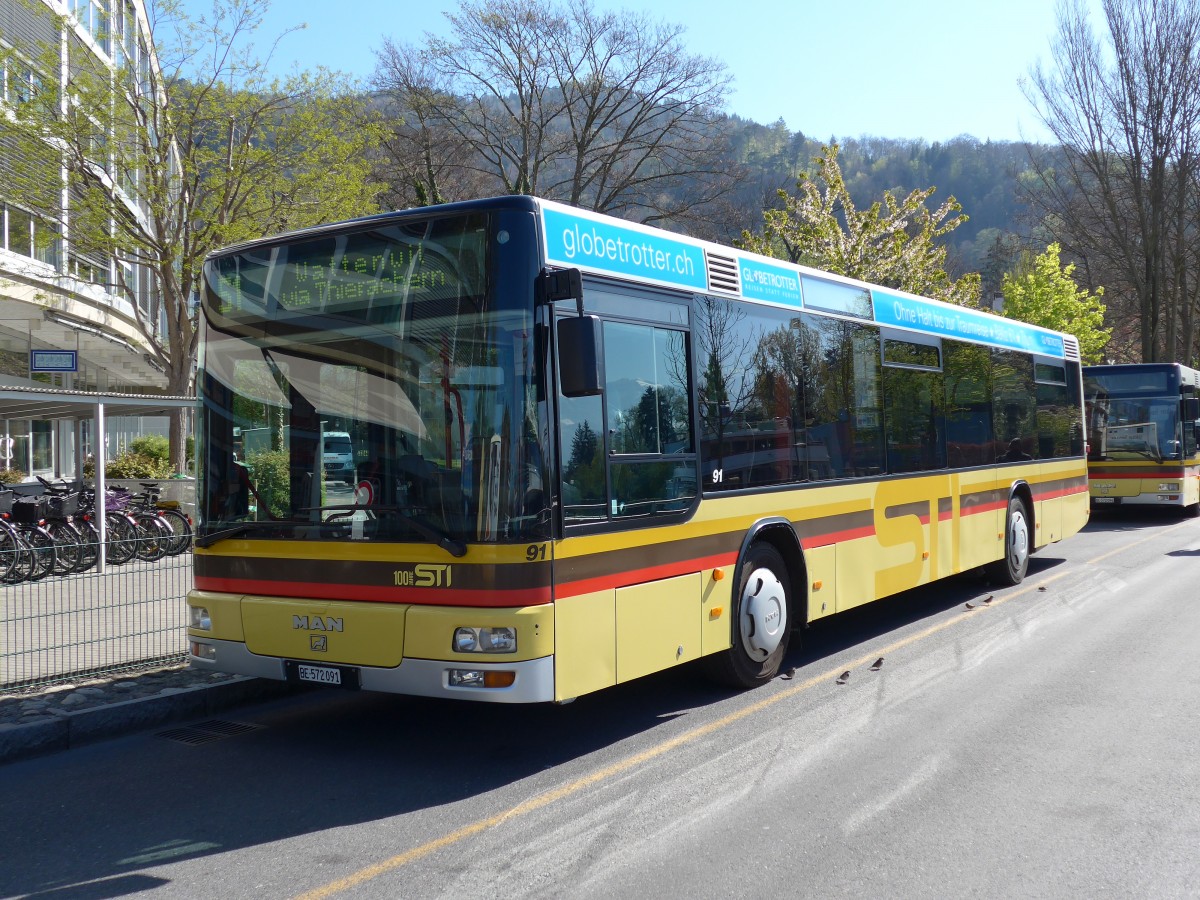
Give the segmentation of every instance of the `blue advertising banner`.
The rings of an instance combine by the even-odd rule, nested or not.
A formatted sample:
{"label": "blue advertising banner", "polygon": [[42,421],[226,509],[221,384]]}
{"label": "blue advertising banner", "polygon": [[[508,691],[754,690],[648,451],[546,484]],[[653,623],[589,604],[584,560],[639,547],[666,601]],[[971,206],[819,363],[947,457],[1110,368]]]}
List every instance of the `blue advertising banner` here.
{"label": "blue advertising banner", "polygon": [[702,247],[659,234],[614,224],[610,221],[593,218],[560,208],[543,205],[542,212],[548,263],[702,291],[708,286]]}
{"label": "blue advertising banner", "polygon": [[1061,335],[1022,322],[961,307],[939,305],[874,289],[872,293],[875,307],[875,321],[881,324],[910,328],[951,338],[982,341],[1014,349],[1063,359],[1065,352]]}
{"label": "blue advertising banner", "polygon": [[742,295],[747,298],[799,308],[803,306],[799,273],[780,266],[767,264],[761,261],[738,256]]}

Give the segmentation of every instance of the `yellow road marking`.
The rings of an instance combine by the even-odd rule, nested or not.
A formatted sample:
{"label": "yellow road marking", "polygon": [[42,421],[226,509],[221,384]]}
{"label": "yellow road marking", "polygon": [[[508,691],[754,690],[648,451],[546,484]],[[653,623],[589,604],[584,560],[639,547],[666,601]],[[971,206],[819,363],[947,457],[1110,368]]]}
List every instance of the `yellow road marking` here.
{"label": "yellow road marking", "polygon": [[[296,900],[320,900],[350,889],[466,839],[543,808],[706,736],[836,677],[843,671],[867,665],[880,656],[887,656],[949,628],[984,609],[992,609],[1064,577],[1068,572],[1062,572],[994,599],[990,604],[965,611],[882,648],[876,648],[848,663],[841,663],[833,668],[757,701],[712,722],[702,725],[573,781],[531,798],[494,816],[474,822],[441,837],[300,895]],[[1156,533],[1089,560],[1085,565],[1089,566],[1159,536],[1165,532]],[[1166,530],[1176,530],[1187,522]]]}

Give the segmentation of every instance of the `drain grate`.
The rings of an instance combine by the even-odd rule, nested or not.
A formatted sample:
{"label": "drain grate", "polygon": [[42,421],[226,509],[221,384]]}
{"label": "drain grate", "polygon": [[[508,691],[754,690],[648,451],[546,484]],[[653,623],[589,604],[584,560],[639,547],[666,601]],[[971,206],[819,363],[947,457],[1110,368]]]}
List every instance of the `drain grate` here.
{"label": "drain grate", "polygon": [[199,745],[257,730],[263,726],[258,725],[220,720],[210,720],[199,724],[159,732],[157,736],[170,740],[191,745]]}

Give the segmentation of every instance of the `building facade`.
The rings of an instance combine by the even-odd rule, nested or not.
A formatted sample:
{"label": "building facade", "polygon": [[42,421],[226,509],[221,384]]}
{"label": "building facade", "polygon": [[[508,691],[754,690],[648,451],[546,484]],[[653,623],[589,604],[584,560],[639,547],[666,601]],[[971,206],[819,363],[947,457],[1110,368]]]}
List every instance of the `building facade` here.
{"label": "building facade", "polygon": [[[64,173],[59,214],[53,218],[38,215],[4,192],[18,150],[14,142],[0,138],[0,385],[157,394],[167,383],[147,335],[160,333],[160,312],[149,273],[118,258],[83,252],[71,240],[72,196]],[[65,114],[71,108],[67,78],[80,54],[89,54],[88,62],[144,75],[155,64],[144,0],[0,0],[0,116],[11,117],[45,85],[57,83]],[[15,469],[31,475],[77,475],[77,461],[100,450],[110,459],[140,433],[166,434],[167,422],[161,417],[110,420],[101,443],[85,426],[24,419],[0,420],[0,469]],[[115,185],[137,176],[137,172],[111,172]],[[97,154],[104,155],[104,141],[97,141]],[[52,58],[57,46],[57,69]]]}

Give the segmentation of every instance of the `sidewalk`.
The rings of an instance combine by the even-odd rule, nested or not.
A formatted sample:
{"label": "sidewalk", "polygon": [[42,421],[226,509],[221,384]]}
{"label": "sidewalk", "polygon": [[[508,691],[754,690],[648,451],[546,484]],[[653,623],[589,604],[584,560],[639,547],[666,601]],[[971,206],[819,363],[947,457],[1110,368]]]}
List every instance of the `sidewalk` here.
{"label": "sidewalk", "polygon": [[284,694],[292,690],[288,683],[194,670],[185,663],[165,667],[84,678],[74,682],[0,694],[0,764],[29,757],[65,750],[94,741],[182,720],[208,716],[231,707]]}

